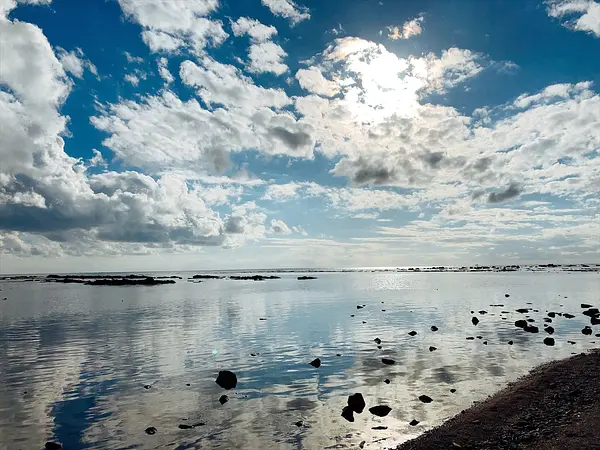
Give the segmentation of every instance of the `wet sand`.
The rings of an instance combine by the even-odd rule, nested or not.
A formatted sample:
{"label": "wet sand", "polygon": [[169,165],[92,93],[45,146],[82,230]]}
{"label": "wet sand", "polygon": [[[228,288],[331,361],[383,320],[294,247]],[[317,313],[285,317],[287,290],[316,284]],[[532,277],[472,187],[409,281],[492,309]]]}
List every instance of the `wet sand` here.
{"label": "wet sand", "polygon": [[590,353],[577,355],[567,359],[553,362],[540,366],[503,390],[457,415],[440,426],[429,431],[417,438],[398,446],[396,450],[418,450],[459,449],[482,450],[488,449],[555,450],[573,449],[582,450],[600,450],[600,350],[595,350]]}

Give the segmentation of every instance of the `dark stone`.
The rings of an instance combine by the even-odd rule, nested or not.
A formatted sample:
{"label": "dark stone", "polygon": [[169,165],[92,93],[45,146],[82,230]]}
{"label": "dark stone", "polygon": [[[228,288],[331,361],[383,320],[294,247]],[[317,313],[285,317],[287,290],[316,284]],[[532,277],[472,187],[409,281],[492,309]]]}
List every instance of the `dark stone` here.
{"label": "dark stone", "polygon": [[581,313],[589,317],[596,317],[600,316],[600,311],[597,309],[599,308],[591,308]]}
{"label": "dark stone", "polygon": [[410,331],[408,334],[408,335],[413,336],[417,335],[417,332],[413,330],[414,331]]}
{"label": "dark stone", "polygon": [[317,279],[317,277],[311,276],[301,276],[296,278],[298,279],[296,280],[312,280]]}
{"label": "dark stone", "polygon": [[477,336],[476,337],[476,338],[481,340],[482,338],[483,340],[483,337],[479,335]]}
{"label": "dark stone", "polygon": [[386,312],[386,310],[384,309],[380,310],[383,312]]}
{"label": "dark stone", "polygon": [[433,346],[430,346],[429,349],[430,352],[432,352],[436,350],[437,350],[437,348]]}
{"label": "dark stone", "polygon": [[517,312],[525,314],[525,313],[529,312],[529,308],[519,308],[521,309],[516,309]]}
{"label": "dark stone", "polygon": [[555,345],[555,341],[554,339],[550,337],[546,337],[543,342],[544,342],[545,345],[549,346],[553,346]]}
{"label": "dark stone", "polygon": [[227,395],[222,395],[219,399],[220,404],[222,405],[228,402],[229,398]]}
{"label": "dark stone", "polygon": [[258,355],[255,353],[251,353],[250,356],[255,357]]}
{"label": "dark stone", "polygon": [[146,389],[150,389],[151,387],[151,385],[144,385],[145,390]]}
{"label": "dark stone", "polygon": [[569,344],[574,345],[577,343],[574,341],[567,341]]}
{"label": "dark stone", "polygon": [[524,331],[532,333],[537,333],[539,332],[539,328],[535,326],[532,326],[528,325],[522,329],[524,330]]}
{"label": "dark stone", "polygon": [[382,341],[380,340],[382,339],[376,338],[375,337],[374,342],[377,344],[381,344]]}
{"label": "dark stone", "polygon": [[318,358],[316,358],[316,359],[310,362],[310,365],[316,368],[319,368],[321,364],[321,360]]}
{"label": "dark stone", "polygon": [[178,427],[180,429],[193,429],[194,427],[193,425],[181,424],[179,424]]}
{"label": "dark stone", "polygon": [[359,305],[357,305],[357,309],[363,309],[363,306]]}
{"label": "dark stone", "polygon": [[295,425],[295,426],[299,427],[303,426],[303,421],[298,421],[294,423]]}
{"label": "dark stone", "polygon": [[364,324],[368,323],[366,321],[362,321],[363,325]]}
{"label": "dark stone", "polygon": [[555,331],[553,327],[552,326],[548,326],[543,330],[545,331],[549,334],[553,334]]}
{"label": "dark stone", "polygon": [[544,318],[544,322],[548,323],[552,323],[552,319],[550,318]]}
{"label": "dark stone", "polygon": [[52,442],[46,442],[45,445],[45,449],[48,450],[58,450],[62,448],[62,445],[58,443]]}
{"label": "dark stone", "polygon": [[348,406],[347,406],[343,408],[341,415],[344,418],[348,421],[350,422],[354,422],[353,409]]}
{"label": "dark stone", "polygon": [[523,328],[527,326],[528,325],[526,320],[519,320],[515,321],[515,326],[519,328]]}
{"label": "dark stone", "polygon": [[530,318],[526,320],[528,321],[527,322],[531,323],[535,322],[535,320],[531,318]]}
{"label": "dark stone", "polygon": [[591,320],[591,325],[600,325],[600,318],[596,317],[592,317]]}
{"label": "dark stone", "polygon": [[386,379],[385,378],[384,383],[389,384],[392,382],[388,379]]}
{"label": "dark stone", "polygon": [[567,313],[565,313],[564,312],[563,317],[570,319],[574,318],[575,316],[571,314]]}
{"label": "dark stone", "polygon": [[548,315],[549,317],[554,318],[556,317],[556,313],[554,312],[549,312]]}
{"label": "dark stone", "polygon": [[149,435],[153,435],[156,434],[157,430],[155,427],[149,427],[145,429],[145,433]]}
{"label": "dark stone", "polygon": [[338,354],[340,353],[336,354],[336,356],[341,357],[342,355],[343,354]]}
{"label": "dark stone", "polygon": [[257,275],[254,275],[250,276],[230,276],[229,279],[232,280],[244,280],[261,281],[275,279],[279,279],[282,277],[278,276],[273,276]]}
{"label": "dark stone", "polygon": [[355,315],[353,314],[351,314],[350,317],[355,317]]}
{"label": "dark stone", "polygon": [[224,278],[222,276],[212,275],[195,275],[191,278],[194,279],[220,279]]}
{"label": "dark stone", "polygon": [[347,401],[347,405],[352,409],[352,411],[358,413],[356,414],[361,414],[366,406],[365,400],[364,399],[361,393],[356,393],[354,394],[349,396]]}
{"label": "dark stone", "polygon": [[381,345],[377,345],[378,350],[379,349],[382,349],[382,346]]}
{"label": "dark stone", "polygon": [[359,448],[362,449],[363,449],[366,443],[367,442],[363,440],[363,442],[362,440],[359,444]]}
{"label": "dark stone", "polygon": [[483,341],[483,345],[488,345],[488,342],[487,341]]}
{"label": "dark stone", "polygon": [[509,342],[508,340],[508,345],[513,345],[513,341],[511,339]]}
{"label": "dark stone", "polygon": [[453,388],[451,389],[450,390],[451,393],[455,393],[458,391],[454,388]]}
{"label": "dark stone", "polygon": [[487,311],[483,310],[481,310],[477,312],[481,315],[483,315],[487,314]]}
{"label": "dark stone", "polygon": [[436,326],[431,326],[431,331],[434,332],[438,331],[438,327]]}
{"label": "dark stone", "polygon": [[587,304],[582,303],[581,306],[582,309],[585,309],[592,308],[593,305]]}
{"label": "dark stone", "polygon": [[382,358],[382,363],[388,365],[394,365],[395,363],[396,362],[392,359],[386,358]]}
{"label": "dark stone", "polygon": [[592,328],[588,326],[586,326],[581,330],[582,334],[587,335],[591,335],[593,332]]}
{"label": "dark stone", "polygon": [[473,340],[476,338],[472,337],[468,337],[465,339],[469,340]]}
{"label": "dark stone", "polygon": [[507,298],[510,297],[510,294],[506,293],[508,294],[505,294],[506,299]]}
{"label": "dark stone", "polygon": [[224,389],[229,390],[235,388],[237,385],[237,378],[235,374],[230,371],[226,370],[224,371],[220,371],[216,380],[217,384]]}
{"label": "dark stone", "polygon": [[376,426],[371,428],[373,430],[387,430],[388,427],[386,426]]}
{"label": "dark stone", "polygon": [[415,426],[419,424],[420,422],[414,419],[408,424],[411,426]]}
{"label": "dark stone", "polygon": [[426,403],[430,403],[434,400],[433,399],[426,395],[422,395],[418,397],[421,402]]}
{"label": "dark stone", "polygon": [[476,317],[472,317],[472,320],[471,320],[474,326],[475,324],[475,326],[479,323],[479,319]]}
{"label": "dark stone", "polygon": [[392,409],[389,406],[385,405],[379,405],[369,408],[369,412],[374,415],[379,417],[383,417],[387,416]]}

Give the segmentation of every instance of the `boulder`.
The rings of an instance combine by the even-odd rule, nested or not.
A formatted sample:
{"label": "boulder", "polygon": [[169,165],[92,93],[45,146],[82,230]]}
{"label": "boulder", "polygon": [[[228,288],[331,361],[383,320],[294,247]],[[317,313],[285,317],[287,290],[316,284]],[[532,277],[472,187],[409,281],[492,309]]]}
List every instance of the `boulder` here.
{"label": "boulder", "polygon": [[549,346],[553,346],[555,345],[555,341],[554,339],[550,337],[546,337],[543,342],[544,342],[545,345]]}
{"label": "boulder", "polygon": [[343,418],[350,422],[354,422],[353,409],[348,406],[347,406],[343,408],[341,415]]}
{"label": "boulder", "polygon": [[479,322],[479,319],[476,317],[472,317],[471,322],[472,320],[473,325],[477,326]]}
{"label": "boulder", "polygon": [[321,364],[321,360],[318,358],[317,358],[310,362],[310,365],[316,368],[319,368]]}
{"label": "boulder", "polygon": [[394,365],[395,363],[396,362],[392,359],[386,358],[382,358],[382,363],[388,365]]}
{"label": "boulder", "polygon": [[389,406],[385,405],[379,405],[369,408],[369,412],[374,415],[379,417],[383,417],[387,416],[392,409]]}
{"label": "boulder", "polygon": [[361,393],[356,393],[349,396],[347,401],[347,405],[352,409],[352,411],[358,414],[361,414],[366,406],[365,400],[364,399]]}
{"label": "boulder", "polygon": [[433,399],[426,395],[422,395],[418,397],[421,402],[426,403],[430,403],[434,400]]}
{"label": "boulder", "polygon": [[224,389],[229,390],[235,388],[237,385],[237,377],[233,372],[226,370],[220,371],[216,380],[217,384]]}
{"label": "boulder", "polygon": [[157,430],[155,427],[149,427],[145,429],[145,433],[149,435],[153,435],[156,434]]}

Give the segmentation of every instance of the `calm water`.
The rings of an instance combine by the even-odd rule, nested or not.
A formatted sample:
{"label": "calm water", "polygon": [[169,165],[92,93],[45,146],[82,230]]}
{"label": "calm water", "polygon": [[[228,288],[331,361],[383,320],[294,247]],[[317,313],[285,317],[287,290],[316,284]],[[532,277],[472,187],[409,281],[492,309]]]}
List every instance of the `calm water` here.
{"label": "calm water", "polygon": [[[218,280],[195,284],[181,280],[174,285],[149,287],[109,287],[29,282],[0,282],[0,320],[0,448],[5,449],[40,449],[47,440],[61,441],[65,449],[111,449],[274,448],[289,449],[354,448],[365,439],[367,448],[387,448],[418,434],[486,396],[543,361],[559,358],[594,347],[595,337],[580,334],[589,319],[581,315],[580,302],[598,304],[600,277],[597,273],[414,273],[318,273],[319,280],[297,281],[293,274],[284,274],[282,279],[262,282]],[[514,328],[514,321],[524,316],[513,310],[529,306],[541,310],[531,314],[541,331],[545,310],[574,312],[576,319],[555,318],[555,348],[543,345],[547,333],[531,334]],[[368,407],[385,403],[394,409],[386,418],[376,418],[366,410],[351,424],[339,416],[349,394],[362,391]],[[218,370],[233,370],[238,376],[238,389],[227,392],[231,401],[221,406],[218,399],[225,392],[214,383]],[[477,327],[472,325],[470,310],[488,310]],[[180,430],[177,425],[202,421],[207,425],[190,430]],[[427,393],[435,402],[423,405],[416,397]],[[382,356],[396,359],[394,367],[381,364]],[[317,369],[307,364],[319,356],[323,365]],[[143,430],[154,425],[159,432],[149,437]],[[483,340],[467,341],[466,336],[483,335]],[[381,351],[372,340],[377,336],[383,341]],[[413,418],[422,422],[416,428],[407,425]],[[503,321],[499,311],[513,311]],[[371,430],[375,426],[388,426],[387,430]],[[440,327],[438,332],[429,331],[432,324]],[[413,329],[419,333],[412,338],[407,333]],[[302,419],[302,428],[293,424]]]}

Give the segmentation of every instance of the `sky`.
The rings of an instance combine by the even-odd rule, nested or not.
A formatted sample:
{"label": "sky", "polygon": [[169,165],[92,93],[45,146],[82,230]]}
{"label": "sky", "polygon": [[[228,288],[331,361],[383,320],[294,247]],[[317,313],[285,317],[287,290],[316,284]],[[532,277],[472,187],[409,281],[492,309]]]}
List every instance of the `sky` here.
{"label": "sky", "polygon": [[320,1],[263,0],[0,0],[0,273],[303,267],[358,267],[538,263],[600,262],[600,2],[593,0],[426,0],[412,1],[370,0]]}

